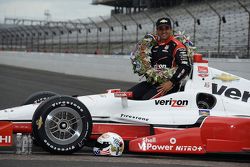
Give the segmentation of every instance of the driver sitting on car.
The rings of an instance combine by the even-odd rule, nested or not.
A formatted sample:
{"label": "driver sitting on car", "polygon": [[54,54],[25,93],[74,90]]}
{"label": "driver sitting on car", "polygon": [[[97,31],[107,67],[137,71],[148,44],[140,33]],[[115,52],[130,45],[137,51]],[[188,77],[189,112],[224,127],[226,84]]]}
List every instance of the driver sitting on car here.
{"label": "driver sitting on car", "polygon": [[174,37],[172,29],[171,22],[169,18],[159,18],[156,23],[156,28],[158,37],[156,45],[152,47],[151,52],[152,52],[151,57],[151,66],[153,67],[157,66],[157,68],[168,68],[177,67],[177,70],[169,80],[161,84],[152,84],[145,81],[138,84],[128,90],[129,91],[133,92],[133,100],[145,100],[159,97],[168,94],[173,93],[178,91],[180,86],[181,81],[190,73],[191,69],[191,64],[188,57],[186,48],[183,43],[179,41]]}

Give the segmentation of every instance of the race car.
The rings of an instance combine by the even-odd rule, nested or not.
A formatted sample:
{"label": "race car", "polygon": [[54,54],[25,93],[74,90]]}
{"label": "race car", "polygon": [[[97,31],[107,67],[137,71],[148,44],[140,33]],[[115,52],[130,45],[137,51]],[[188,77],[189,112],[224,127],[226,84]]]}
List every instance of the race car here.
{"label": "race car", "polygon": [[102,94],[83,96],[67,96],[61,95],[51,92],[39,92],[32,95],[28,98],[22,106],[0,110],[0,146],[11,146],[13,143],[13,134],[18,133],[31,133],[39,146],[52,153],[57,154],[70,154],[79,150],[90,141],[95,141],[101,134],[108,132],[118,133],[123,139],[129,143],[128,150],[132,152],[151,153],[162,153],[201,154],[219,152],[246,152],[250,151],[250,95],[249,91],[250,85],[250,81],[216,69],[208,67],[208,61],[202,59],[202,55],[196,53],[194,60],[192,71],[189,78],[180,87],[178,92],[148,100],[133,100],[131,92],[123,92],[119,89],[112,89]]}

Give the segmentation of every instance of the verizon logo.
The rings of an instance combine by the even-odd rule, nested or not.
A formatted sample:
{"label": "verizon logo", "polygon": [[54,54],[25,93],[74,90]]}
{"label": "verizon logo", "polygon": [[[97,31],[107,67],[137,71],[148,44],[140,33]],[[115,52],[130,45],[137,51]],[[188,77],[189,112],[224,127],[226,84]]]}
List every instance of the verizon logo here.
{"label": "verizon logo", "polygon": [[232,99],[239,100],[239,99],[244,102],[248,102],[248,100],[250,97],[250,93],[249,91],[245,91],[243,92],[236,88],[231,88],[223,85],[218,88],[218,85],[214,83],[212,83],[212,94],[220,95],[224,94],[227,97]]}
{"label": "verizon logo", "polygon": [[0,144],[10,144],[11,142],[11,136],[0,136]]}
{"label": "verizon logo", "polygon": [[168,105],[172,107],[184,107],[188,105],[188,100],[173,100],[171,97],[170,100],[155,100],[155,105]]}

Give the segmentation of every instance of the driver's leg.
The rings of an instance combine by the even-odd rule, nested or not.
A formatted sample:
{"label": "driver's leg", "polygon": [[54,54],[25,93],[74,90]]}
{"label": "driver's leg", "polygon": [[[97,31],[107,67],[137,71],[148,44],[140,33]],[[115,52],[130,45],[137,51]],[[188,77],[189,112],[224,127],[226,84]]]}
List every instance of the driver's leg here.
{"label": "driver's leg", "polygon": [[142,100],[148,100],[154,97],[158,97],[156,96],[160,94],[157,92],[157,85],[152,85],[150,89],[148,89],[146,93],[143,95]]}
{"label": "driver's leg", "polygon": [[145,94],[146,93],[152,88],[152,85],[145,81],[143,82],[142,82],[136,85],[128,90],[126,91],[130,91],[133,92],[133,99],[136,100],[144,100],[143,97]]}

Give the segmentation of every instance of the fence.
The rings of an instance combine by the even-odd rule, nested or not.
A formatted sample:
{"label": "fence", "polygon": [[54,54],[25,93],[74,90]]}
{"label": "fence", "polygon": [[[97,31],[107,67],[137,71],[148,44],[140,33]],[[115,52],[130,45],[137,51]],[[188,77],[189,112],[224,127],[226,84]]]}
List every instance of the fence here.
{"label": "fence", "polygon": [[186,33],[190,35],[192,40],[196,46],[198,51],[210,57],[229,57],[250,58],[250,14],[249,10],[250,5],[250,1],[219,0],[221,1],[204,2],[171,8],[150,9],[133,15],[118,14],[110,16],[105,16],[67,21],[51,21],[13,18],[5,18],[5,24],[0,25],[0,50],[6,50],[36,52],[76,53],[101,54],[129,54],[138,40],[146,34],[154,31],[155,27],[154,25],[157,18],[167,16],[172,20],[175,32],[186,30]]}

